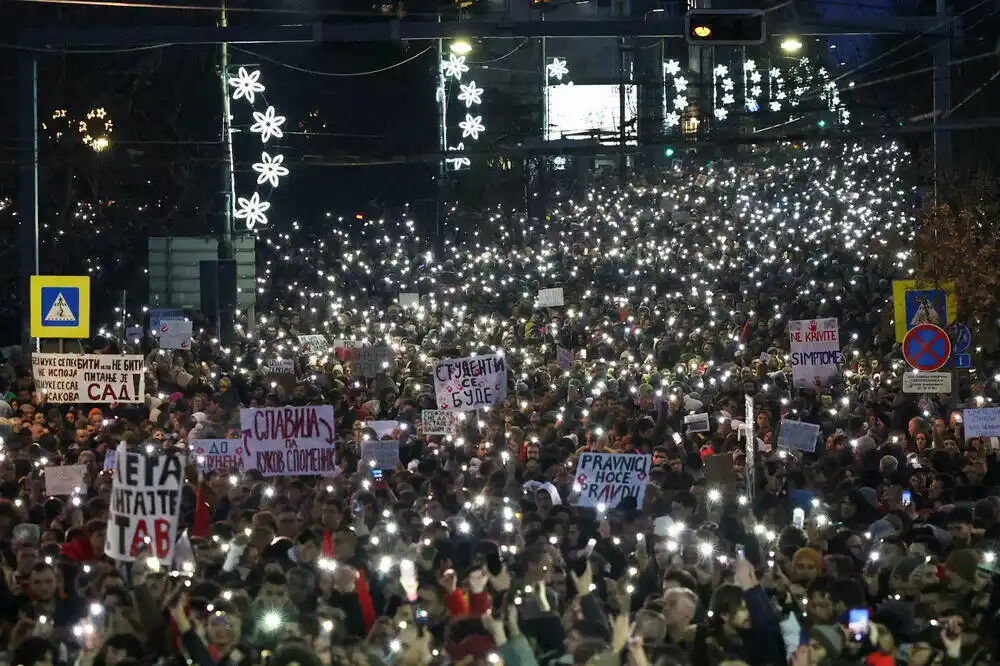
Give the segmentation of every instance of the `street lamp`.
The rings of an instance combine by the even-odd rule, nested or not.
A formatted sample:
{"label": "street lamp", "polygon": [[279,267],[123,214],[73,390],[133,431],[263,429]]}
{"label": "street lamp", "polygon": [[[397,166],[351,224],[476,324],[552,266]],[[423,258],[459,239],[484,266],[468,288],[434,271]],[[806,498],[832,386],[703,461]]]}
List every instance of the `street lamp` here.
{"label": "street lamp", "polygon": [[787,37],[781,42],[780,46],[783,51],[787,53],[797,53],[802,49],[803,43],[796,37]]}
{"label": "street lamp", "polygon": [[456,55],[463,56],[469,54],[472,50],[472,46],[470,42],[462,38],[457,38],[452,41],[449,47],[450,51]]}

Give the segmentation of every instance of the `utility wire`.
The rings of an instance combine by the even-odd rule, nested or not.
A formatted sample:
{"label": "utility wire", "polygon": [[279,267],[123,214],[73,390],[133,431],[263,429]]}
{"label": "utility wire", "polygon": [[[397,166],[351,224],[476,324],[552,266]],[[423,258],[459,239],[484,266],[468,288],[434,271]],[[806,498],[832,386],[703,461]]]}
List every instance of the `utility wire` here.
{"label": "utility wire", "polygon": [[947,117],[949,116],[963,106],[978,94],[992,82],[1000,76],[1000,68],[990,78],[967,96],[960,102],[944,113],[942,117]]}
{"label": "utility wire", "polygon": [[374,70],[359,72],[348,73],[328,72],[318,71],[300,67],[286,63],[274,58],[246,49],[239,47],[231,46],[232,49],[292,70],[313,75],[331,77],[337,77],[346,78],[373,75],[385,72],[399,67],[419,58],[435,48],[432,46],[428,47],[416,54],[394,64]]}

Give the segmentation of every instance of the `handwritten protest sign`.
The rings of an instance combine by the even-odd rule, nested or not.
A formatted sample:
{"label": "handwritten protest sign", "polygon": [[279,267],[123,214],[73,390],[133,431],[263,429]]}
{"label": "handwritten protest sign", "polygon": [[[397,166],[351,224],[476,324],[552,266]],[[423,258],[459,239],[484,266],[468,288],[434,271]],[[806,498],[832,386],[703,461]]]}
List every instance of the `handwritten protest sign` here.
{"label": "handwritten protest sign", "polygon": [[32,357],[32,367],[36,388],[44,393],[50,403],[142,403],[145,399],[144,357],[140,355],[122,355],[34,353]]}
{"label": "handwritten protest sign", "polygon": [[432,435],[432,434],[447,435],[456,435],[458,420],[458,415],[455,411],[441,410],[422,410],[421,416],[422,430],[423,434]]}
{"label": "handwritten protest sign", "polygon": [[182,319],[167,319],[161,321],[159,329],[160,348],[164,349],[183,350],[190,349],[193,330],[193,325],[191,321]]}
{"label": "handwritten protest sign", "polygon": [[264,476],[331,475],[336,473],[335,459],[334,418],[333,407],[329,405],[315,406],[240,409],[240,421],[244,446],[251,460],[250,464]]}
{"label": "handwritten protest sign", "polygon": [[45,468],[44,475],[46,486],[46,496],[63,496],[76,494],[85,490],[84,474],[86,469],[85,465],[68,465],[66,466],[53,466]]}
{"label": "handwritten protest sign", "polygon": [[793,385],[798,388],[813,386],[818,382],[821,386],[828,386],[833,378],[839,376],[839,365],[843,360],[839,339],[839,327],[837,318],[789,321],[790,351]]}
{"label": "handwritten protest sign", "polygon": [[683,420],[686,432],[691,433],[696,433],[707,432],[710,430],[709,415],[706,413],[699,413],[697,414],[689,414],[685,416]]}
{"label": "handwritten protest sign", "polygon": [[560,307],[564,305],[564,294],[562,288],[550,288],[548,289],[542,289],[538,291],[536,303],[536,307],[543,308],[556,307]]}
{"label": "handwritten protest sign", "polygon": [[398,440],[366,440],[361,443],[361,468],[394,469],[400,465]]}
{"label": "handwritten protest sign", "polygon": [[391,357],[390,349],[386,346],[382,345],[377,347],[355,348],[351,356],[351,364],[357,375],[368,378],[375,377],[379,374],[386,371],[388,363]]}
{"label": "handwritten protest sign", "polygon": [[269,359],[266,363],[267,373],[271,375],[294,375],[294,361],[291,359]]}
{"label": "handwritten protest sign", "polygon": [[148,456],[127,452],[123,443],[118,447],[112,487],[105,554],[118,561],[131,562],[140,548],[148,542],[152,554],[162,562],[170,562],[175,542],[186,460],[184,456],[162,455]]}
{"label": "handwritten protest sign", "polygon": [[111,449],[106,452],[103,465],[102,471],[112,471],[115,469],[117,457],[117,449]]}
{"label": "handwritten protest sign", "polygon": [[401,429],[405,429],[405,424],[400,424],[398,421],[388,420],[374,421],[367,421],[360,423],[363,428],[371,429],[375,434],[375,439],[380,440],[387,438],[398,437],[398,433]]}
{"label": "handwritten protest sign", "polygon": [[1000,408],[995,407],[991,408],[969,409],[963,409],[964,432],[966,439],[974,437],[1000,437]]}
{"label": "handwritten protest sign", "polygon": [[635,497],[638,507],[642,508],[652,460],[650,455],[595,453],[580,454],[573,489],[578,492],[575,502],[575,506],[594,507],[601,505],[609,509],[617,507],[624,498]]}
{"label": "handwritten protest sign", "polygon": [[778,434],[778,446],[813,453],[820,433],[820,425],[784,419],[780,422]]}
{"label": "handwritten protest sign", "polygon": [[300,348],[300,353],[308,355],[318,355],[327,353],[330,349],[330,345],[325,336],[320,334],[310,334],[306,335],[299,335],[298,340]]}
{"label": "handwritten protest sign", "polygon": [[398,298],[399,305],[405,308],[415,308],[419,307],[419,293],[409,292],[400,292]]}
{"label": "handwritten protest sign", "polygon": [[201,439],[189,441],[189,447],[198,469],[203,472],[230,471],[242,471],[253,468],[248,465],[248,460],[251,464],[255,460],[248,456],[241,440],[233,439]]}
{"label": "handwritten protest sign", "polygon": [[495,404],[505,399],[507,395],[507,367],[504,355],[492,355],[442,360],[437,363],[434,370],[434,380],[436,398],[439,408],[443,410],[472,410]]}

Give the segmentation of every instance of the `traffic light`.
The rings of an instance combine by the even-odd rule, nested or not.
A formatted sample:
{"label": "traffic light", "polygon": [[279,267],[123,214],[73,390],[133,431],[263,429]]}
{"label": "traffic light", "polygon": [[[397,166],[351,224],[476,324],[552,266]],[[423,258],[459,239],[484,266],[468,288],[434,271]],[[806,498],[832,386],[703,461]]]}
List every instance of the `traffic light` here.
{"label": "traffic light", "polygon": [[765,15],[762,10],[718,10],[706,9],[689,11],[686,16],[686,37],[689,44],[710,46],[721,45],[760,45],[766,40]]}

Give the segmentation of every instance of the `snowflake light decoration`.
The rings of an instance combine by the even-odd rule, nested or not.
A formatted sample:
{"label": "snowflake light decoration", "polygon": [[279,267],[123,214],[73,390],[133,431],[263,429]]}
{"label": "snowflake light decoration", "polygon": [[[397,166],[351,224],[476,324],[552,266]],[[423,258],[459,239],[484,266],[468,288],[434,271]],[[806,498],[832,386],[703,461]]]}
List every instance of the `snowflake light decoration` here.
{"label": "snowflake light decoration", "polygon": [[459,100],[465,102],[466,108],[470,108],[474,104],[482,104],[482,93],[484,92],[483,88],[477,87],[475,81],[470,81],[469,84],[460,84],[461,93],[457,96]]}
{"label": "snowflake light decoration", "polygon": [[261,155],[261,161],[252,165],[252,169],[260,174],[257,179],[257,184],[261,185],[268,181],[275,189],[279,184],[279,178],[289,175],[289,170],[283,166],[283,154],[278,154],[273,157],[265,151]]}
{"label": "snowflake light decoration", "polygon": [[665,75],[668,75],[672,77],[676,77],[679,73],[681,69],[680,63],[676,60],[669,60],[664,63],[664,69]]}
{"label": "snowflake light decoration", "polygon": [[281,126],[286,120],[286,117],[277,115],[274,106],[268,106],[264,113],[255,111],[252,113],[255,123],[250,126],[250,131],[261,135],[262,143],[266,143],[272,137],[282,138],[283,134]]}
{"label": "snowflake light decoration", "polygon": [[713,114],[717,120],[723,120],[728,117],[728,111],[726,107],[736,102],[732,93],[735,87],[733,80],[729,75],[729,68],[725,65],[720,64],[713,69]]}
{"label": "snowflake light decoration", "polygon": [[233,99],[238,100],[244,98],[252,105],[255,101],[255,94],[264,92],[265,88],[259,81],[261,73],[258,69],[250,72],[243,66],[239,67],[237,75],[229,78],[228,81],[229,85],[234,87]]}
{"label": "snowflake light decoration", "polygon": [[546,71],[547,77],[560,81],[569,73],[566,59],[554,58],[546,67]]}
{"label": "snowflake light decoration", "polygon": [[442,66],[445,78],[452,77],[460,81],[464,73],[468,72],[470,68],[466,63],[466,57],[453,54],[449,54],[449,59],[442,62]]}
{"label": "snowflake light decoration", "polygon": [[459,122],[459,126],[462,130],[463,134],[462,135],[463,138],[471,138],[474,140],[478,140],[480,133],[485,131],[485,127],[482,122],[482,116],[473,116],[467,113],[464,121]]}
{"label": "snowflake light decoration", "polygon": [[[241,65],[235,74],[225,78],[232,90],[232,99],[236,101],[243,100],[252,106],[256,103],[259,95],[266,107],[262,113],[253,108],[251,115],[253,122],[249,128],[251,132],[260,135],[262,143],[266,144],[271,138],[279,139],[283,137],[282,125],[286,122],[286,118],[278,114],[274,106],[268,105],[264,95],[265,87],[260,81],[262,73],[258,70],[249,71]],[[233,192],[234,207],[233,216],[237,219],[244,220],[248,230],[267,225],[269,221],[267,214],[271,207],[271,203],[263,198],[260,189],[253,191],[249,197],[237,196]],[[289,174],[289,170],[284,164],[284,156],[279,153],[271,153],[265,150],[261,152],[260,160],[252,164],[253,171],[257,173],[256,183],[258,187],[267,184],[273,189],[278,187],[281,179]]]}
{"label": "snowflake light decoration", "polygon": [[258,192],[255,191],[249,199],[240,196],[237,201],[237,209],[233,215],[238,219],[245,219],[246,223],[247,229],[252,230],[256,225],[265,226],[269,222],[266,213],[270,208],[270,203],[266,201],[262,201]]}
{"label": "snowflake light decoration", "polygon": [[[447,158],[447,162],[451,165],[454,170],[460,170],[461,168],[470,166],[471,162],[470,158],[461,155],[453,158]],[[461,151],[465,150],[464,142],[460,142],[458,145],[451,148],[448,150],[457,151]]]}
{"label": "snowflake light decoration", "polygon": [[747,110],[751,112],[755,112],[759,110],[760,106],[758,100],[762,91],[760,85],[762,77],[753,60],[746,60],[743,65],[744,103]]}

